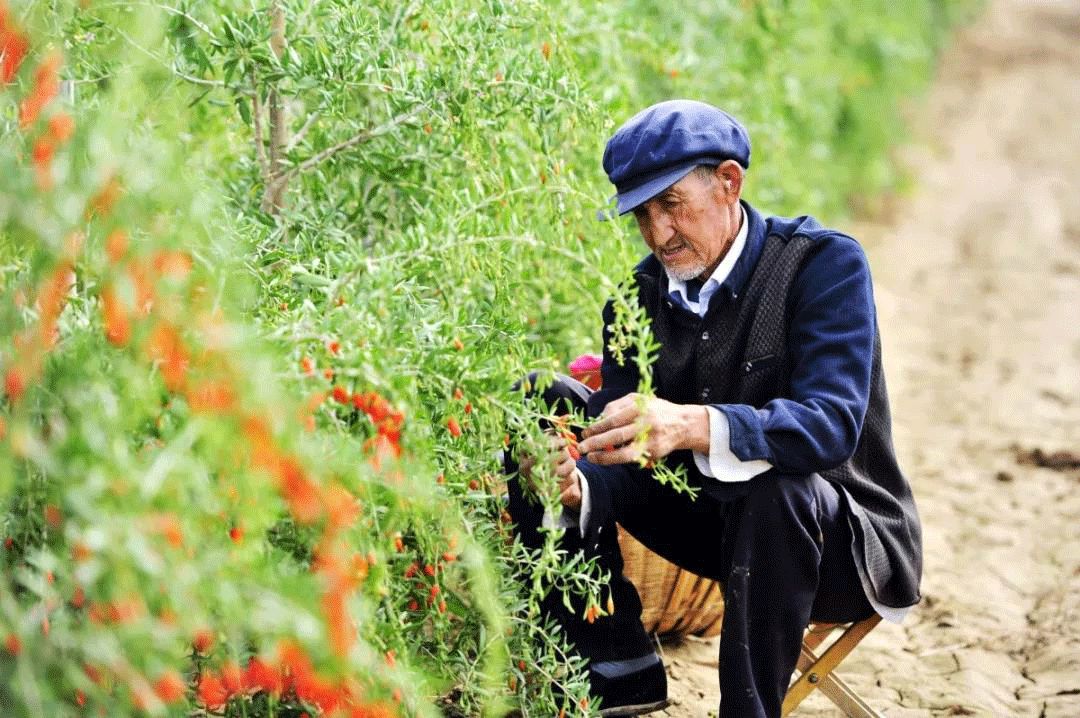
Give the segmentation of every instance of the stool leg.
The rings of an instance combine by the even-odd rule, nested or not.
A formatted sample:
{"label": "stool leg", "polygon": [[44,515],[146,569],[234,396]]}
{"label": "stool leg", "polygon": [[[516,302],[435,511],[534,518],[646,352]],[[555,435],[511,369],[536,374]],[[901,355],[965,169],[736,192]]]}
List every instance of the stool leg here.
{"label": "stool leg", "polygon": [[[881,620],[881,616],[876,615],[852,625],[819,657],[805,644],[802,650],[799,663],[801,674],[789,689],[784,701],[781,716],[788,716],[814,688],[823,688],[824,693],[852,718],[875,718],[876,714],[844,684],[831,676],[832,672],[851,651]],[[815,647],[823,641],[824,634],[811,634],[810,641]],[[824,690],[823,683],[832,681],[828,690]],[[834,697],[835,692],[843,704]]]}
{"label": "stool leg", "polygon": [[[834,672],[822,677],[816,687],[842,710],[848,718],[884,718],[871,707]],[[804,650],[798,662],[799,672],[805,672],[817,660],[817,656],[810,651]]]}

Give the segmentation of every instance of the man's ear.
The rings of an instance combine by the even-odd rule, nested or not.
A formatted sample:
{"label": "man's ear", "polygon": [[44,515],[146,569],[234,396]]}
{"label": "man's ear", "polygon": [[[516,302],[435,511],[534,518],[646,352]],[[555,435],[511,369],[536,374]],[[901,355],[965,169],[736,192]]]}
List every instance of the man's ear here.
{"label": "man's ear", "polygon": [[744,174],[742,167],[734,160],[726,160],[715,168],[715,174],[716,178],[723,188],[725,194],[730,201],[736,200],[741,196],[741,192]]}

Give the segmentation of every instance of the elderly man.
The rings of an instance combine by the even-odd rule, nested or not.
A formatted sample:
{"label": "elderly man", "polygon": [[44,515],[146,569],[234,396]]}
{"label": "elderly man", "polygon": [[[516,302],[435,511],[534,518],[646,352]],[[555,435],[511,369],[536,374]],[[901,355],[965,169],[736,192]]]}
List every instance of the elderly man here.
{"label": "elderly man", "polygon": [[[619,362],[608,349],[616,318],[610,301],[604,311],[603,387],[595,392],[564,376],[542,394],[556,412],[579,408],[593,421],[583,431],[576,458],[568,448],[558,447],[554,470],[560,480],[563,525],[578,525],[563,538],[567,548],[592,554],[611,571],[615,613],[589,624],[551,599],[545,605],[590,664],[591,691],[602,699],[602,715],[635,715],[664,706],[667,697],[663,668],[640,624],[641,604],[633,586],[623,577],[615,521],[654,551],[686,569],[724,583],[725,609],[720,647],[721,717],[778,716],[809,620],[856,621],[876,612],[895,622],[920,598],[921,530],[910,488],[895,460],[869,268],[858,242],[809,218],[765,217],[740,198],[751,146],[745,129],[724,111],[696,101],[670,101],[651,106],[626,122],[607,143],[603,166],[617,190],[617,213],[633,213],[650,254],[636,266],[637,300],[644,307],[660,349],[651,371],[655,396],[637,395],[640,377],[630,357]],[[511,479],[511,512],[523,541],[535,545],[544,516]],[[699,496],[694,500],[655,481],[649,461],[684,467]],[[520,468],[508,457],[506,469],[513,477]]]}

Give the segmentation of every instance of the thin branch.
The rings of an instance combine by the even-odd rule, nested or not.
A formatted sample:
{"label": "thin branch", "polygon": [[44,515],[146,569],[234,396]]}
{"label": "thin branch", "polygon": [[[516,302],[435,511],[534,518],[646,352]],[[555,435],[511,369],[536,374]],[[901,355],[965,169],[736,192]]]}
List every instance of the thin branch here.
{"label": "thin branch", "polygon": [[223,88],[227,86],[223,81],[217,80],[207,80],[190,75],[183,72],[173,65],[171,69],[180,78],[193,83],[201,85]]}
{"label": "thin branch", "polygon": [[141,3],[149,6],[158,8],[183,18],[198,28],[206,34],[213,37],[213,33],[208,26],[199,21],[189,14],[179,9],[170,6],[151,3]]}
{"label": "thin branch", "polygon": [[225,82],[216,80],[206,80],[189,75],[181,71],[176,67],[175,63],[171,64],[156,55],[138,43],[127,34],[118,28],[112,28],[116,33],[132,46],[137,49],[151,59],[170,69],[176,76],[193,83],[203,85],[217,87],[225,87]]}
{"label": "thin branch", "polygon": [[290,140],[284,149],[284,154],[286,154],[296,147],[304,138],[320,115],[316,112],[309,114],[304,124],[300,129]]}
{"label": "thin branch", "polygon": [[389,121],[373,129],[361,131],[352,137],[320,152],[279,175],[273,180],[271,187],[279,183],[287,182],[290,178],[315,166],[339,153],[369,141],[387,133],[396,127],[407,122],[415,117],[427,105],[418,105],[412,109],[393,118]]}
{"label": "thin branch", "polygon": [[88,84],[97,83],[103,80],[112,78],[113,76],[110,72],[96,77],[80,79],[73,79],[68,81],[76,85],[81,84]]}
{"label": "thin branch", "polygon": [[253,128],[255,139],[256,154],[261,176],[264,182],[270,177],[271,171],[264,144],[264,138],[262,122],[263,109],[257,81],[256,71],[253,67],[251,71],[253,114]]}
{"label": "thin branch", "polygon": [[187,13],[177,8],[161,4],[150,2],[114,2],[112,3],[95,3],[94,8],[99,9],[114,7],[129,7],[137,5],[164,10],[167,12],[184,18],[190,22],[205,33],[212,36],[213,34],[209,27]]}

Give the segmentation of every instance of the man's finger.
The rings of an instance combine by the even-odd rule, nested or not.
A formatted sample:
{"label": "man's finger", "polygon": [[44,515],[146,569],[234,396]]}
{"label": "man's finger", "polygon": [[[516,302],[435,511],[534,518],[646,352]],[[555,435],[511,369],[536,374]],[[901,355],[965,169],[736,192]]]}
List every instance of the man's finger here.
{"label": "man's finger", "polygon": [[607,403],[602,413],[603,414],[608,414],[617,411],[626,405],[631,404],[635,402],[636,393],[630,393],[614,399]]}
{"label": "man's finger", "polygon": [[572,458],[565,454],[560,456],[556,464],[555,469],[556,476],[560,478],[564,478],[572,473],[576,468],[576,462]]}
{"label": "man's finger", "polygon": [[581,442],[578,446],[578,451],[583,455],[587,456],[592,452],[611,446],[620,446],[636,439],[640,429],[634,424],[617,427],[593,436]]}
{"label": "man's finger", "polygon": [[622,464],[636,462],[643,452],[641,446],[635,443],[632,443],[618,448],[590,452],[587,458],[592,463],[600,465],[609,465]]}
{"label": "man's finger", "polygon": [[562,505],[576,511],[581,509],[582,497],[579,484],[575,482],[560,493],[560,501]]}
{"label": "man's finger", "polygon": [[630,404],[607,416],[604,416],[583,430],[583,437],[588,438],[620,426],[631,424],[638,418],[638,411],[635,404]]}
{"label": "man's finger", "polygon": [[615,399],[607,403],[602,412],[599,418],[605,418],[619,413],[628,407],[636,406],[638,394],[632,393]]}

